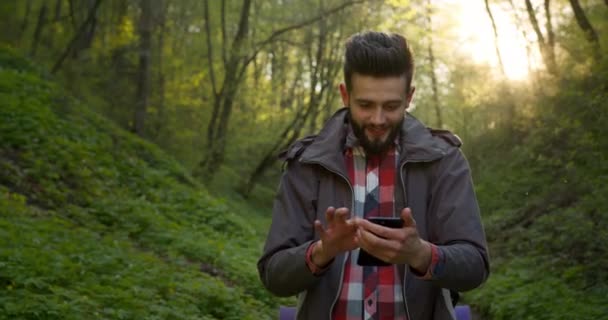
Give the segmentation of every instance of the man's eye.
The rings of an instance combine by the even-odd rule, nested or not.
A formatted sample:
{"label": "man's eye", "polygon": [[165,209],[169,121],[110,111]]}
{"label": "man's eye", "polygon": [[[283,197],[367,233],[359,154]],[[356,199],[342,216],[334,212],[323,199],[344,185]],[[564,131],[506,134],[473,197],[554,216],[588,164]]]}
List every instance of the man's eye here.
{"label": "man's eye", "polygon": [[390,104],[392,105],[387,105],[385,108],[390,111],[393,111],[399,108],[399,105],[395,104]]}

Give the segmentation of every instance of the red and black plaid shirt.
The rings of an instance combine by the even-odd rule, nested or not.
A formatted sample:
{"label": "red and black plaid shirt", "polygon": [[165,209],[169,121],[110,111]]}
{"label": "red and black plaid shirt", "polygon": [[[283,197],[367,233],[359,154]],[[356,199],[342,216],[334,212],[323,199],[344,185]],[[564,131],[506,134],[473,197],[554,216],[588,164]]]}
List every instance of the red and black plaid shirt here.
{"label": "red and black plaid shirt", "polygon": [[[403,281],[396,265],[379,267],[371,266],[360,266],[356,263],[359,249],[347,253],[341,288],[338,299],[332,311],[332,318],[336,320],[360,320],[407,319],[402,287]],[[365,218],[375,216],[393,217],[398,214],[394,204],[394,192],[396,172],[398,158],[398,149],[394,147],[382,156],[367,156],[360,146],[348,147],[345,153],[345,162],[354,193],[354,207],[351,211],[351,215]],[[419,275],[423,278],[431,278],[433,273],[441,267],[441,254],[437,247],[432,244],[432,261],[425,275]],[[313,244],[307,252],[306,262],[310,270],[320,276],[327,268],[321,269],[314,265],[311,259]]]}

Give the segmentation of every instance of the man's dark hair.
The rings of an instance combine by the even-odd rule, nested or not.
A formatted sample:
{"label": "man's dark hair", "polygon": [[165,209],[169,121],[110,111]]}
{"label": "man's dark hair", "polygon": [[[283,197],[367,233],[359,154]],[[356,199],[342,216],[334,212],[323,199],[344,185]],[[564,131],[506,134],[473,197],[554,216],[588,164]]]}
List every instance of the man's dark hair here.
{"label": "man's dark hair", "polygon": [[346,45],[344,68],[344,80],[348,91],[352,90],[352,74],[357,73],[363,75],[378,77],[397,76],[405,76],[406,80],[406,88],[409,92],[414,71],[414,64],[413,55],[406,40],[403,36],[394,33],[388,34],[380,32],[367,31],[369,32],[359,33],[352,36],[347,40]]}

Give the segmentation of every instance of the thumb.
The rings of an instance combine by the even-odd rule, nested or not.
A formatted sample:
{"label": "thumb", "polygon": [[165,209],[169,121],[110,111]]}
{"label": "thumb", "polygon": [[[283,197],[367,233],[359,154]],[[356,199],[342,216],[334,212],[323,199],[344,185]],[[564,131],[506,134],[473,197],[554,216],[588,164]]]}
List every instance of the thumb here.
{"label": "thumb", "polygon": [[414,219],[410,208],[404,208],[401,212],[401,217],[404,222],[404,227],[416,227],[416,223]]}

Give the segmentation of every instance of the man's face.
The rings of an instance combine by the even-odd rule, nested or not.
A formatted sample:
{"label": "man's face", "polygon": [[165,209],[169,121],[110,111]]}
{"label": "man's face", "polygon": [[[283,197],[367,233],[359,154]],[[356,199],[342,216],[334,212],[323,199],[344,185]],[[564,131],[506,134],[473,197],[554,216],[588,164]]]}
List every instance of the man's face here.
{"label": "man's face", "polygon": [[354,73],[351,78],[352,87],[349,93],[343,83],[340,87],[341,95],[344,103],[349,109],[349,115],[354,133],[359,140],[367,154],[377,154],[385,152],[391,145],[398,134],[405,115],[405,111],[413,96],[414,89],[407,93],[405,77],[377,77],[362,75]]}

